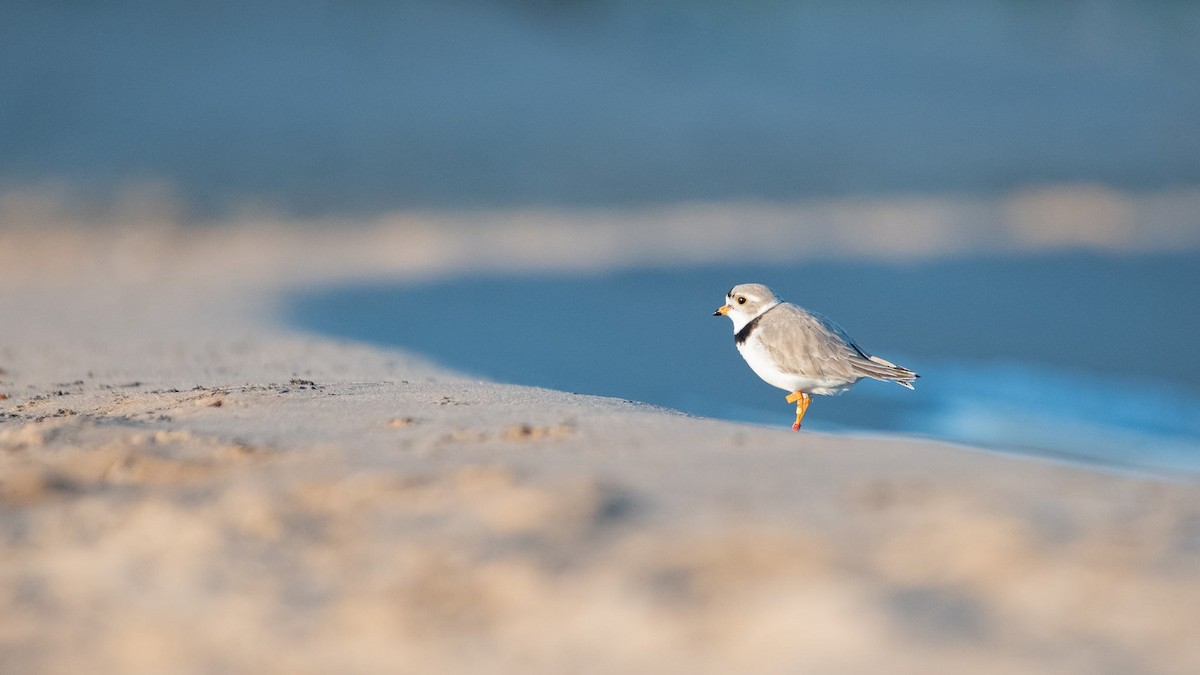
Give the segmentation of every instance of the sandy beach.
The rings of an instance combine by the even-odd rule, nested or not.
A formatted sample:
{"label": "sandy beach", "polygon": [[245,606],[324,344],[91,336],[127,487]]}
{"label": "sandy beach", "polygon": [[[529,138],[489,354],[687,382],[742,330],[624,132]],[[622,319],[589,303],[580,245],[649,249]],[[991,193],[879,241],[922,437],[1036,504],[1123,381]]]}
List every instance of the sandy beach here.
{"label": "sandy beach", "polygon": [[[1193,608],[1200,604],[1200,495],[1190,477],[1165,480],[917,440],[826,435],[698,418],[624,399],[590,396],[469,379],[415,354],[305,333],[279,319],[286,292],[352,278],[423,279],[460,272],[484,259],[470,235],[403,223],[331,230],[297,227],[179,228],[158,224],[48,228],[36,224],[4,230],[5,276],[0,306],[0,670],[13,673],[322,672],[1191,673],[1200,665]],[[539,261],[519,256],[490,264],[530,267]]]}
{"label": "sandy beach", "polygon": [[[161,3],[6,2],[0,23],[0,611],[0,675],[302,673],[414,674],[1191,675],[1200,672],[1200,362],[1192,354],[1200,340],[1200,4],[1159,1],[896,3],[574,2],[478,1]],[[813,403],[798,434],[783,392],[760,381],[731,345],[729,320],[711,317],[729,287],[750,281],[838,322],[865,350],[922,374],[914,392],[877,380]]]}

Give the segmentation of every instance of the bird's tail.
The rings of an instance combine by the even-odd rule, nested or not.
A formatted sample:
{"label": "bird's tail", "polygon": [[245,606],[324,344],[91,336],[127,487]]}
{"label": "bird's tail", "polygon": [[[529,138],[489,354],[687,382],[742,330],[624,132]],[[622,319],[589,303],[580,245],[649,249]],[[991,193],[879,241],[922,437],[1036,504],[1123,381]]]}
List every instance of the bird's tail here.
{"label": "bird's tail", "polygon": [[914,389],[913,383],[920,375],[908,369],[894,364],[877,356],[868,356],[866,360],[856,360],[854,364],[855,370],[864,376],[871,377],[879,380],[895,382],[910,389]]}

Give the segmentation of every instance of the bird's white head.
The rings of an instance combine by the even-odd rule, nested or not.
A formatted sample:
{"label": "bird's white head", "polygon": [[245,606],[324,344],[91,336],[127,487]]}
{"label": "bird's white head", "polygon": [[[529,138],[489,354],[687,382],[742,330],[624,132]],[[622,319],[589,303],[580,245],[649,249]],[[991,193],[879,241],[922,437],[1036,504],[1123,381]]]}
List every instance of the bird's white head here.
{"label": "bird's white head", "polygon": [[732,288],[726,296],[726,303],[714,312],[714,316],[727,315],[733,322],[734,332],[740,331],[745,325],[763,313],[781,303],[780,298],[766,286],[761,284],[740,284]]}

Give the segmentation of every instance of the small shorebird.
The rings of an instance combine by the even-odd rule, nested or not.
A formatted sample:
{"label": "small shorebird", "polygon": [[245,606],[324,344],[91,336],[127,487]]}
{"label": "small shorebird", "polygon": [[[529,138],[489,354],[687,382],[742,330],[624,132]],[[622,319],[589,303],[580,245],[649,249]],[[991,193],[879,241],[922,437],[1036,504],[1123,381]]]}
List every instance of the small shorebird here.
{"label": "small shorebird", "polygon": [[786,401],[796,404],[796,417],[793,429],[798,431],[813,394],[835,396],[865,377],[894,382],[911,389],[918,375],[914,372],[867,353],[835,323],[823,316],[782,300],[763,284],[741,284],[732,288],[726,296],[726,303],[715,311],[713,316],[727,315],[733,322],[736,346],[752,370],[767,383],[789,392]]}

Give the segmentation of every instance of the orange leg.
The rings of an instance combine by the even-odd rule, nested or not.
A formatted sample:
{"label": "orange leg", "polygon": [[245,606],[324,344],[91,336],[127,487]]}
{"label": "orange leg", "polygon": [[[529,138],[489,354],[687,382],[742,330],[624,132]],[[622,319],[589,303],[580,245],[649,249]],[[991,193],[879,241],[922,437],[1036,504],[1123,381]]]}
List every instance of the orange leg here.
{"label": "orange leg", "polygon": [[802,420],[811,402],[811,396],[806,393],[800,391],[796,391],[786,397],[787,402],[792,403],[796,403],[796,419],[793,425],[793,430],[800,430]]}

